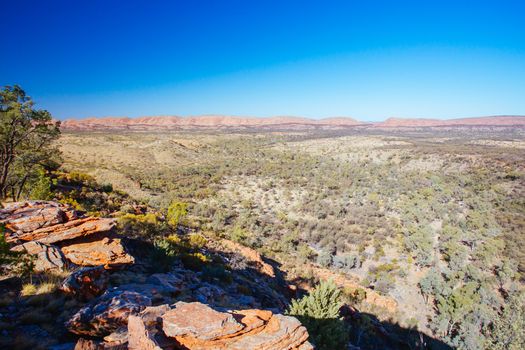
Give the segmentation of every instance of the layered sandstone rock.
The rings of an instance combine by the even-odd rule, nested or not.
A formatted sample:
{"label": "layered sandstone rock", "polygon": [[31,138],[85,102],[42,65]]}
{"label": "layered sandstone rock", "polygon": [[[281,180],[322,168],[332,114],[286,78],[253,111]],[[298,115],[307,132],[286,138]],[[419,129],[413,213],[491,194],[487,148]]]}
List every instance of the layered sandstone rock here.
{"label": "layered sandstone rock", "polygon": [[171,349],[175,344],[180,348],[195,350],[219,350],[223,349],[254,350],[303,350],[314,349],[308,341],[308,334],[306,330],[296,318],[277,314],[264,310],[219,311],[198,302],[191,303],[177,302],[171,310],[167,305],[156,307],[148,307],[138,315],[129,317],[128,328],[129,340],[128,345],[130,350],[146,349],[150,350]]}
{"label": "layered sandstone rock", "polygon": [[7,230],[6,235],[7,242],[15,241],[18,236],[38,229],[60,224],[67,221],[67,215],[62,205],[53,202],[37,201],[21,202],[9,203],[2,209],[0,209],[0,222],[5,225]]}
{"label": "layered sandstone rock", "polygon": [[232,314],[216,311],[208,306],[197,302],[190,303],[178,302],[175,309],[169,311],[162,316],[164,333],[170,337],[187,336],[202,340],[212,340],[231,335],[240,331],[244,328],[240,323],[236,321]]}
{"label": "layered sandstone rock", "polygon": [[162,331],[160,326],[161,322],[161,317],[171,309],[168,305],[162,305],[158,306],[145,308],[139,315],[130,315],[128,322],[128,326],[127,330],[128,336],[128,349],[132,350],[136,349],[147,350],[159,350],[173,347],[175,344],[175,340],[168,338]]}
{"label": "layered sandstone rock", "polygon": [[41,228],[33,231],[18,235],[17,238],[23,241],[38,241],[46,244],[50,244],[70,240],[77,238],[89,236],[98,233],[105,233],[111,231],[116,224],[115,220],[110,218],[105,218],[87,217],[66,222],[62,224]]}
{"label": "layered sandstone rock", "polygon": [[6,242],[13,244],[19,244],[11,249],[15,251],[23,251],[36,256],[36,271],[42,271],[57,268],[63,268],[65,264],[64,257],[74,264],[82,266],[113,265],[131,264],[135,261],[125,250],[120,240],[108,237],[110,232],[116,225],[115,220],[110,218],[84,217],[69,206],[59,203],[48,201],[27,201],[7,204],[5,208],[0,210],[0,222],[6,227]]}
{"label": "layered sandstone rock", "polygon": [[111,230],[116,224],[114,219],[89,217],[81,217],[79,213],[74,210],[70,207],[59,203],[48,201],[26,201],[7,204],[5,208],[0,210],[0,223],[4,224],[6,228],[6,242],[11,243],[19,241],[37,241],[46,244],[51,244],[86,236],[96,233],[107,232]]}
{"label": "layered sandstone rock", "polygon": [[83,266],[115,265],[130,264],[134,262],[134,258],[125,251],[120,239],[106,237],[101,240],[91,240],[84,242],[75,243],[62,247],[62,251],[68,260],[78,265]]}

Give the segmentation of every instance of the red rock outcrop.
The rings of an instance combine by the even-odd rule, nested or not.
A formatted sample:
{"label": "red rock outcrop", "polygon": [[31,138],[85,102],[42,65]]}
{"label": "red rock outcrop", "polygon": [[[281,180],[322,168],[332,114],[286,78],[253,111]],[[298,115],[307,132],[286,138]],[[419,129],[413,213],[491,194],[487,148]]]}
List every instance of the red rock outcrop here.
{"label": "red rock outcrop", "polygon": [[62,251],[67,259],[77,265],[84,266],[97,266],[101,265],[108,266],[130,264],[134,262],[134,258],[125,251],[120,239],[106,237],[101,240],[91,240],[84,242],[74,243],[61,247]]}
{"label": "red rock outcrop", "polygon": [[76,265],[85,266],[94,266],[101,265],[110,266],[134,263],[133,257],[126,253],[120,239],[107,237],[116,224],[115,220],[110,218],[84,217],[69,206],[51,201],[28,201],[7,204],[5,208],[0,210],[0,222],[6,226],[6,241],[12,244],[21,243],[11,249],[15,251],[24,251],[37,256],[36,267],[38,271],[64,267],[65,261],[62,261],[64,257]]}
{"label": "red rock outcrop", "polygon": [[174,339],[185,348],[193,350],[229,349],[236,350],[269,350],[314,349],[308,341],[308,334],[306,330],[296,318],[272,313],[271,311],[259,310],[219,311],[200,303],[191,303],[177,302],[174,309],[165,313],[162,317],[162,329],[167,337]]}
{"label": "red rock outcrop", "polygon": [[0,223],[4,224],[7,230],[6,235],[6,242],[11,243],[18,241],[37,241],[45,244],[49,244],[91,235],[95,233],[106,232],[110,231],[116,224],[114,219],[89,217],[81,217],[76,211],[65,205],[59,203],[46,201],[27,201],[7,204],[5,208],[0,210]]}
{"label": "red rock outcrop", "polygon": [[169,311],[170,307],[167,305],[162,305],[158,306],[145,308],[139,315],[130,315],[128,321],[128,349],[133,350],[161,350],[174,345],[175,341],[166,337],[165,335],[158,326],[160,324],[162,315]]}

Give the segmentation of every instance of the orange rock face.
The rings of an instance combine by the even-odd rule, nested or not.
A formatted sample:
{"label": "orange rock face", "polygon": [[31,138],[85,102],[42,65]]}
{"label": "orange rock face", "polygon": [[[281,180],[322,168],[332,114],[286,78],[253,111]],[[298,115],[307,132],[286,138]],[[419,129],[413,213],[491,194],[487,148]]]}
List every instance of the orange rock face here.
{"label": "orange rock face", "polygon": [[188,336],[203,340],[212,340],[231,335],[240,331],[244,327],[238,322],[237,322],[231,314],[218,312],[206,305],[197,302],[189,303],[179,302],[175,309],[169,311],[162,316],[164,333],[169,337]]}
{"label": "orange rock face", "polygon": [[23,202],[10,203],[4,209],[0,210],[0,222],[4,224],[7,230],[6,235],[6,241],[10,243],[18,241],[37,241],[46,244],[50,244],[54,243],[86,236],[97,233],[110,231],[116,224],[114,219],[106,218],[97,218],[93,217],[79,218],[78,214],[69,207],[55,202],[39,201],[29,201]]}
{"label": "orange rock face", "polygon": [[125,251],[120,239],[106,237],[116,224],[115,220],[110,218],[84,217],[70,207],[56,202],[46,201],[28,201],[7,204],[5,208],[0,210],[0,222],[6,226],[6,241],[12,244],[21,243],[11,249],[15,251],[24,251],[37,257],[36,264],[36,269],[40,271],[65,267],[64,255],[72,263],[82,266],[95,266],[100,265],[109,266],[134,263],[134,258]]}
{"label": "orange rock face", "polygon": [[101,240],[94,240],[80,243],[76,243],[61,247],[61,249],[67,259],[76,264],[82,266],[97,266],[102,265],[109,266],[113,265],[130,264],[134,262],[134,258],[125,251],[120,239],[106,237]]}
{"label": "orange rock face", "polygon": [[257,310],[246,310],[222,312],[200,303],[188,303],[178,302],[174,308],[162,316],[162,329],[167,336],[173,338],[186,349],[199,350],[223,349],[242,350],[251,349],[256,350],[313,349],[312,345],[307,341],[308,337],[307,331],[296,318],[272,313],[271,311]]}

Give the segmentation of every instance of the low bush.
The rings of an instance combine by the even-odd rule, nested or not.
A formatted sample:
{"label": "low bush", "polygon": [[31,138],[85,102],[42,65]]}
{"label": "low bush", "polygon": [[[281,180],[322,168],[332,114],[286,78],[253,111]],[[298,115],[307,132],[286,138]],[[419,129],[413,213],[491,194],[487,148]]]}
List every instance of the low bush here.
{"label": "low bush", "polygon": [[343,304],[342,299],[342,291],[331,281],[325,281],[318,285],[303,298],[293,300],[287,314],[297,317],[307,329],[317,349],[326,350],[345,348],[348,341],[348,328],[339,313],[340,308]]}

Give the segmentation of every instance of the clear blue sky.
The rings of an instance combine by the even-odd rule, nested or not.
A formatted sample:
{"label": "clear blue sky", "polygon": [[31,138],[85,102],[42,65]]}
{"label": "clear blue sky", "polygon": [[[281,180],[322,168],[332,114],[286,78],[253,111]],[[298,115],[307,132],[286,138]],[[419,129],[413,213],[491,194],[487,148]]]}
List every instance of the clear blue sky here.
{"label": "clear blue sky", "polygon": [[145,1],[0,0],[0,85],[19,84],[43,107],[59,118],[98,116],[180,115],[218,114],[251,116],[296,115],[311,117],[350,116],[363,120],[377,120],[392,116],[446,118],[502,114],[525,114],[525,1],[364,1],[246,1]]}

